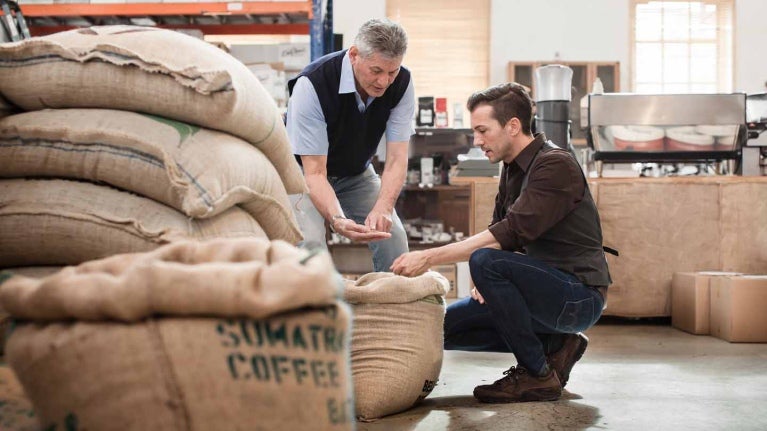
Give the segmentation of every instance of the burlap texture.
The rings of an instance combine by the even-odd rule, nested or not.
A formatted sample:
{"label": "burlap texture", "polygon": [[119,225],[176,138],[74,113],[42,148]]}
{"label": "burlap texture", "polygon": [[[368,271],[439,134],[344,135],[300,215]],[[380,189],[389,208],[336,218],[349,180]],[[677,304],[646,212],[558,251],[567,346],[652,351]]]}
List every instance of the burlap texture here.
{"label": "burlap texture", "polygon": [[4,363],[0,363],[0,429],[4,431],[40,431],[40,427],[34,414],[31,402],[25,394],[21,385],[8,365]]}
{"label": "burlap texture", "polygon": [[9,268],[2,270],[9,274],[18,275],[30,278],[37,278],[35,279],[43,278],[56,273],[64,267],[58,266],[38,266],[36,267],[27,267]]}
{"label": "burlap texture", "polygon": [[12,115],[17,112],[18,112],[18,108],[17,108],[11,104],[0,95],[0,119],[4,118],[4,117]]}
{"label": "burlap texture", "polygon": [[740,181],[728,183],[723,183],[720,187],[720,201],[721,263],[719,268],[724,271],[732,271],[756,274],[767,274],[767,180],[764,176],[758,180],[745,178]]}
{"label": "burlap texture", "polygon": [[339,299],[340,280],[327,253],[311,253],[284,242],[255,239],[222,239],[203,242],[189,241],[171,244],[151,252],[115,256],[66,268],[41,280],[15,275],[0,285],[0,301],[19,321],[7,344],[7,359],[28,394],[44,429],[137,430],[247,430],[353,430],[353,407],[349,352],[350,311]]}
{"label": "burlap texture", "polygon": [[156,315],[201,316],[243,316],[258,318],[301,307],[327,305],[339,295],[339,282],[328,252],[312,255],[285,242],[242,238],[238,239],[221,239],[202,242],[184,241],[164,246],[152,252],[118,255],[69,267],[44,278],[12,277],[0,287],[0,306],[16,317],[35,320],[116,320],[134,322]]}
{"label": "burlap texture", "polygon": [[207,239],[223,237],[267,237],[254,218],[235,206],[213,218],[202,220],[191,220],[176,210],[152,200],[104,186],[89,183],[59,180],[14,180],[0,180],[0,267],[76,264],[120,253],[149,251],[167,243],[187,239]]}
{"label": "burlap texture", "polygon": [[32,402],[43,429],[134,430],[353,430],[351,381],[348,359],[348,334],[350,318],[347,306],[340,304],[321,310],[305,310],[258,320],[228,318],[154,318],[131,324],[103,322],[85,323],[21,324],[13,331],[7,345],[7,359]]}
{"label": "burlap texture", "polygon": [[613,282],[608,291],[606,315],[633,317],[671,316],[671,283],[674,272],[723,271],[750,273],[763,273],[767,267],[767,232],[764,228],[767,217],[767,178],[719,176],[714,177],[641,178],[637,179],[598,179],[598,187],[591,190],[598,195],[598,205],[605,244],[618,250],[620,257],[606,254]]}
{"label": "burlap texture", "polygon": [[449,291],[449,283],[445,277],[435,272],[428,272],[423,275],[412,278],[397,276],[390,273],[369,273],[355,281],[346,280],[345,299],[352,304],[354,320],[351,348],[351,357],[355,396],[355,415],[362,420],[370,420],[403,411],[413,406],[428,395],[436,385],[441,369],[443,354],[443,329],[445,306],[442,297]]}
{"label": "burlap texture", "polygon": [[306,190],[302,174],[292,154],[283,122],[272,99],[255,76],[238,60],[214,46],[198,39],[172,31],[155,28],[131,26],[102,26],[77,29],[0,45],[0,93],[13,103],[26,110],[39,110],[45,108],[107,108],[148,113],[227,132],[243,138],[263,151],[276,168],[289,193],[299,193]]}
{"label": "burlap texture", "polygon": [[0,175],[7,178],[34,177],[54,177],[80,179],[101,182],[162,202],[194,218],[210,218],[238,203],[257,220],[270,239],[282,239],[292,243],[298,242],[301,238],[284,186],[272,164],[257,148],[234,136],[159,117],[123,111],[95,109],[37,110],[0,119],[0,161],[5,166]]}
{"label": "burlap texture", "polygon": [[[42,267],[31,267],[13,268],[4,273],[0,273],[0,285],[8,277],[12,274],[33,278],[41,278],[50,275],[59,271],[62,267],[50,266],[46,266]],[[11,318],[7,311],[4,310],[0,302],[0,357],[2,356],[4,351],[5,337],[6,330],[10,325]],[[0,399],[0,409],[2,406],[2,399]]]}

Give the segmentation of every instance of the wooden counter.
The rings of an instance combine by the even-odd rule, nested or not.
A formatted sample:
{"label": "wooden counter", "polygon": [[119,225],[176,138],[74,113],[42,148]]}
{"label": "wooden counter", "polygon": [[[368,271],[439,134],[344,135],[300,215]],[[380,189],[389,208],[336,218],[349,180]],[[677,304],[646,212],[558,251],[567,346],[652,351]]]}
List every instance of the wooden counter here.
{"label": "wooden counter", "polygon": [[450,177],[450,183],[454,185],[470,185],[470,200],[469,235],[473,235],[486,229],[492,218],[496,196],[498,191],[499,177]]}
{"label": "wooden counter", "polygon": [[[673,273],[684,271],[726,271],[767,274],[767,177],[717,176],[709,177],[637,178],[591,178],[589,184],[600,213],[605,245],[618,249],[621,257],[607,256],[614,284],[609,289],[607,315],[634,317],[670,316],[670,286]],[[498,178],[451,178],[452,183],[468,183],[472,185],[470,225],[473,233],[485,229],[491,219]]]}
{"label": "wooden counter", "polygon": [[610,287],[606,315],[641,317],[670,315],[670,286],[673,273],[687,271],[726,271],[767,274],[767,177],[722,177],[636,178],[627,179],[605,178],[589,180],[600,214],[605,244],[619,250],[620,257],[607,256],[614,284]]}

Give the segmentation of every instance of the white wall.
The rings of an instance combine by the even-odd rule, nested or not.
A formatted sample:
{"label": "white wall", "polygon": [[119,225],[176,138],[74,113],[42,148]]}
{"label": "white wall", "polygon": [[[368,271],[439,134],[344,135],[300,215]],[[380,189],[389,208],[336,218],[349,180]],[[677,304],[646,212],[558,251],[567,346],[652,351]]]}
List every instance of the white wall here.
{"label": "white wall", "polygon": [[767,0],[736,0],[735,27],[735,90],[751,93],[767,91]]}
{"label": "white wall", "polygon": [[343,47],[348,48],[352,43],[360,26],[366,21],[373,18],[382,18],[386,17],[386,0],[334,0],[333,4],[334,14],[334,33],[338,33],[343,34]]}
{"label": "white wall", "polygon": [[492,0],[490,58],[490,86],[507,80],[507,65],[509,61],[550,61],[558,59],[562,61],[619,61],[621,66],[621,89],[628,89],[629,33],[629,0]]}
{"label": "white wall", "polygon": [[[621,87],[625,92],[630,90],[629,48],[630,32],[629,0],[491,0],[490,59],[490,85],[506,81],[506,67],[509,61],[554,60],[557,54],[562,61],[619,61],[621,65]],[[736,0],[735,27],[735,90],[750,92],[766,91],[767,71],[767,20],[767,0]],[[361,24],[368,19],[384,17],[386,13],[386,0],[334,0],[334,32],[344,34],[344,47],[348,47]]]}
{"label": "white wall", "polygon": [[[628,0],[492,0],[490,85],[506,81],[506,65],[510,61],[554,60],[557,53],[562,61],[619,61],[621,65],[621,90],[630,92],[630,55],[629,44],[631,27]],[[758,92],[766,91],[767,71],[767,0],[735,0],[735,78],[734,87],[735,91]],[[528,39],[531,43],[523,44]]]}

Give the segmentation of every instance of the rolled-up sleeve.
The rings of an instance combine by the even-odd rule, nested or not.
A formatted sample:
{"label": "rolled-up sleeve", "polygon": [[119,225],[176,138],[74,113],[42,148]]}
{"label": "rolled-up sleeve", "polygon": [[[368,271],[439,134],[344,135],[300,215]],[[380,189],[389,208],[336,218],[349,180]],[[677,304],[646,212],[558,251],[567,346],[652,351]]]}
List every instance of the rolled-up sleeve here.
{"label": "rolled-up sleeve", "polygon": [[286,128],[293,152],[297,155],[327,155],[329,146],[327,134],[327,126],[317,94],[309,79],[301,76],[296,83],[288,103]]}
{"label": "rolled-up sleeve", "polygon": [[508,211],[503,219],[490,226],[489,230],[504,250],[516,251],[537,238],[569,214],[582,199],[585,191],[585,183],[580,168],[568,153],[556,151],[539,154],[531,167],[526,187]]}
{"label": "rolled-up sleeve", "polygon": [[411,136],[416,132],[413,126],[413,120],[415,113],[415,95],[412,74],[406,90],[399,102],[391,111],[386,128],[386,138],[387,142],[400,142],[409,141]]}

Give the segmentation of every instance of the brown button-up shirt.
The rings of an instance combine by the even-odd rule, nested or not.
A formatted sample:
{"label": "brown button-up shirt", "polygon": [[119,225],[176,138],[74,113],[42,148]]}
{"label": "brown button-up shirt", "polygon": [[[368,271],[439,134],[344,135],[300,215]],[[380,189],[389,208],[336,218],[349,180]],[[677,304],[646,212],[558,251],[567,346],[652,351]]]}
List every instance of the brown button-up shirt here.
{"label": "brown button-up shirt", "polygon": [[[531,143],[510,163],[504,164],[500,180],[499,191],[496,200],[493,217],[489,230],[504,250],[519,251],[527,244],[533,241],[560,221],[572,211],[584,197],[585,185],[582,171],[571,155],[564,151],[550,151],[542,153],[535,157],[547,139],[543,133],[539,133]],[[521,192],[524,177],[529,171],[526,189]]]}

